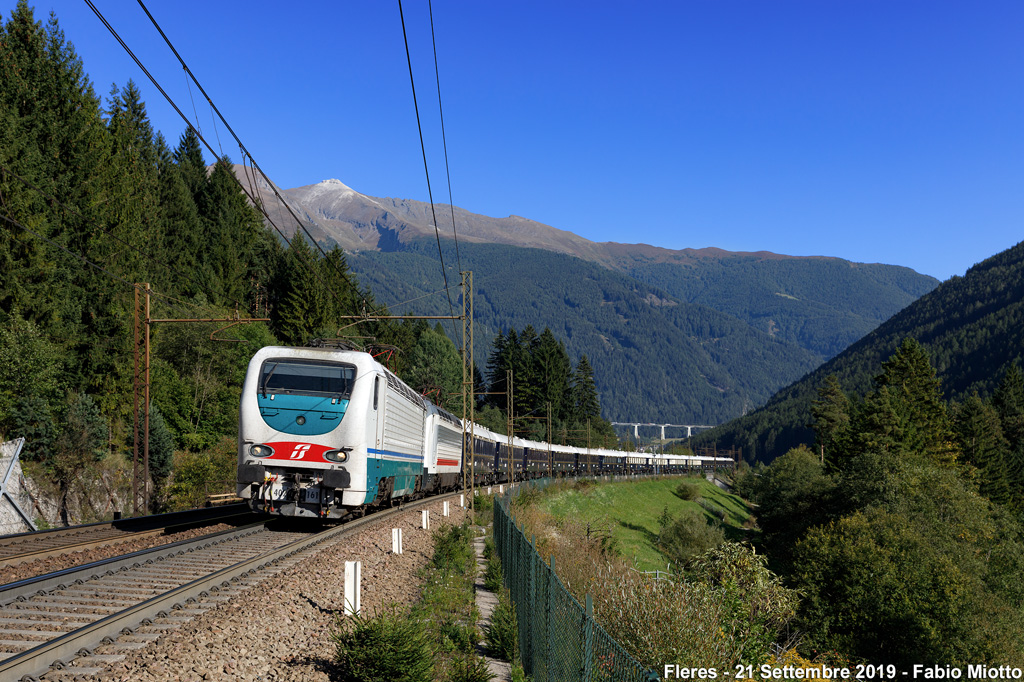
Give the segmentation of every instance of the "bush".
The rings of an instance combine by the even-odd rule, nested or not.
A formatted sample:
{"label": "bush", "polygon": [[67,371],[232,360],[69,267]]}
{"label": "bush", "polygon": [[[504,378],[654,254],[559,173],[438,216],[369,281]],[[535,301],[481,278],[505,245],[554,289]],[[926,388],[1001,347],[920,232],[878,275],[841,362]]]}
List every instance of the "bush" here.
{"label": "bush", "polygon": [[472,548],[473,530],[467,525],[456,526],[452,525],[434,532],[433,538],[434,544],[434,552],[432,563],[435,568],[442,572],[456,569],[461,572],[470,568],[475,562],[475,555]]}
{"label": "bush", "polygon": [[519,658],[517,621],[515,608],[506,591],[499,594],[499,601],[492,614],[490,623],[487,625],[485,635],[488,649],[494,657],[508,661],[515,661]]}
{"label": "bush", "polygon": [[347,627],[342,627],[330,636],[336,647],[336,658],[339,680],[347,682],[431,682],[434,678],[433,651],[430,634],[424,622],[410,618],[393,607],[371,618],[355,615]]}
{"label": "bush", "polygon": [[458,621],[443,620],[438,628],[442,647],[450,651],[457,651],[468,654],[473,652],[478,642],[478,635],[475,627]]}
{"label": "bush", "polygon": [[704,514],[696,509],[686,507],[675,517],[662,516],[662,526],[659,538],[658,548],[672,563],[678,566],[684,565],[692,558],[720,545],[724,540],[724,532],[719,525],[712,525],[708,523]]}
{"label": "bush", "polygon": [[501,589],[503,582],[503,577],[500,559],[498,558],[496,554],[492,554],[487,561],[484,577],[484,585],[487,590],[497,593]]}
{"label": "bush", "polygon": [[700,498],[700,488],[697,484],[687,481],[682,481],[677,487],[674,494],[681,499],[687,501],[693,501]]}
{"label": "bush", "polygon": [[494,506],[494,495],[482,495],[477,492],[474,496],[473,501],[474,509],[479,513],[490,511],[492,511]]}
{"label": "bush", "polygon": [[488,682],[496,677],[489,670],[486,660],[472,653],[468,653],[453,660],[449,672],[449,677],[447,678],[449,682]]}

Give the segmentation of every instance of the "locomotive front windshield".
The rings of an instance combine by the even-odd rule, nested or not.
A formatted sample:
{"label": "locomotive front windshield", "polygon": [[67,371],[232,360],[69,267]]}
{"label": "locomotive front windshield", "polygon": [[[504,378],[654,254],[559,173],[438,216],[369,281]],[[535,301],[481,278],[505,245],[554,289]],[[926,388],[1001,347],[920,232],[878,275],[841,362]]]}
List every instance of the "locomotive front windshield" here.
{"label": "locomotive front windshield", "polygon": [[304,359],[270,359],[263,363],[258,391],[261,395],[278,394],[325,396],[342,399],[349,399],[356,374],[355,366],[330,362],[316,361]]}

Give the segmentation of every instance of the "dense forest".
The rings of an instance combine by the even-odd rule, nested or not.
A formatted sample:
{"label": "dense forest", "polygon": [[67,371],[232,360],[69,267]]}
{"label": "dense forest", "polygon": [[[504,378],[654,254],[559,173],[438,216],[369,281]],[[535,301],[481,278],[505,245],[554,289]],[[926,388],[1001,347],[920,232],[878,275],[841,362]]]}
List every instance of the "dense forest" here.
{"label": "dense forest", "polygon": [[976,391],[980,396],[991,396],[1009,364],[1024,362],[1024,241],[970,268],[963,277],[954,277],[928,293],[830,361],[775,395],[763,408],[694,437],[695,447],[712,446],[742,448],[746,460],[767,462],[799,444],[811,444],[814,438],[808,417],[812,400],[829,375],[834,375],[843,391],[863,396],[872,387],[872,378],[885,359],[908,337],[919,341],[932,358],[945,399],[963,401]]}
{"label": "dense forest", "polygon": [[924,346],[906,338],[873,379],[872,389],[862,396],[845,394],[833,375],[821,387],[807,417],[813,424],[817,444],[813,450],[801,446],[738,479],[738,490],[759,504],[760,543],[774,566],[802,596],[796,624],[802,651],[810,657],[838,651],[848,660],[901,665],[917,663],[1022,665],[1024,654],[1024,587],[1020,580],[1024,565],[1024,379],[1015,363],[1002,374],[989,400],[974,393],[948,407]]}
{"label": "dense forest", "polygon": [[478,421],[493,430],[507,433],[507,425],[496,422],[498,418],[508,418],[508,376],[511,371],[513,414],[515,435],[539,441],[547,441],[582,447],[615,447],[617,442],[612,424],[601,417],[602,409],[594,381],[593,370],[586,355],[582,356],[574,368],[562,341],[548,328],[538,335],[533,327],[529,325],[519,332],[514,329],[495,335],[487,364],[488,384]]}
{"label": "dense forest", "polygon": [[[602,266],[560,253],[495,244],[459,243],[462,268],[474,271],[477,358],[487,357],[489,341],[501,330],[523,329],[529,325],[549,327],[558,339],[563,339],[575,362],[585,354],[595,371],[595,382],[602,399],[603,415],[611,420],[711,424],[736,416],[766,401],[777,389],[816,366],[820,359],[809,351],[759,332],[740,320],[706,306],[677,302],[660,291]],[[444,297],[422,297],[443,287],[437,265],[437,246],[433,240],[410,242],[399,252],[350,254],[349,263],[364,284],[381,298],[404,301],[416,299],[417,313],[448,314]],[[453,243],[443,241],[446,264],[457,261]]]}
{"label": "dense forest", "polygon": [[649,261],[621,256],[616,264],[638,280],[661,289],[677,300],[703,305],[734,316],[759,330],[814,352],[824,360],[835,356],[914,300],[933,289],[939,282],[907,268],[889,265],[854,263],[835,258],[785,258],[762,254],[727,254],[715,258],[695,256],[684,262]]}

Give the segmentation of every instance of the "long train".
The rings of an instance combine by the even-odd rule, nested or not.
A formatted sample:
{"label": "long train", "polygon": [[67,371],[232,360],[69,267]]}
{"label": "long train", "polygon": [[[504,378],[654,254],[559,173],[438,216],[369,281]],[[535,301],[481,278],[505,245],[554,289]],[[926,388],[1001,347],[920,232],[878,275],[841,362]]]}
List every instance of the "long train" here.
{"label": "long train", "polygon": [[[237,493],[255,511],[286,516],[332,519],[424,495],[461,489],[464,484],[463,458],[471,439],[460,419],[420,396],[366,352],[318,348],[264,347],[250,360],[240,400]],[[730,458],[662,455],[562,446],[514,438],[510,448],[507,437],[472,424],[472,481],[479,486],[551,475],[651,473],[669,473],[732,466]]]}

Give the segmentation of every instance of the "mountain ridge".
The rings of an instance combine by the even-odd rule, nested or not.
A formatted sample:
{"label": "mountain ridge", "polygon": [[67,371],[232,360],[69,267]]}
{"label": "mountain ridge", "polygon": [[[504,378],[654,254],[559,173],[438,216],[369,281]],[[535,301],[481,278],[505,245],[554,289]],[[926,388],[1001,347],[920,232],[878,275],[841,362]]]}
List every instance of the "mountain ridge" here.
{"label": "mountain ridge", "polygon": [[[460,250],[485,247],[491,261],[475,258],[478,323],[488,333],[532,323],[538,330],[548,327],[565,339],[571,355],[591,354],[598,388],[615,398],[605,403],[610,414],[619,419],[632,419],[610,403],[646,409],[634,400],[638,394],[653,402],[650,412],[670,421],[697,419],[696,423],[720,423],[767,399],[775,391],[838,352],[937,284],[936,280],[899,266],[856,263],[832,256],[789,256],[768,251],[731,252],[715,247],[674,250],[649,244],[599,243],[517,215],[497,219],[454,208]],[[416,303],[414,310],[399,309],[403,304],[443,288],[437,254],[439,240],[445,253],[449,284],[457,279],[455,249],[451,237],[452,207],[410,200],[367,196],[333,178],[297,188],[278,190],[291,212],[302,219],[316,240],[342,248],[358,280],[397,312],[428,313],[429,298]],[[574,288],[577,281],[599,281],[603,291],[615,290],[615,302],[581,295],[576,303],[551,297],[550,286]],[[642,372],[617,358],[621,350],[637,366],[650,363],[655,369],[647,381],[664,385],[662,394],[638,382],[631,397],[614,372]],[[289,236],[298,228],[288,209],[265,185],[259,195],[267,211]],[[677,387],[657,377],[678,377],[679,387],[703,396],[715,410],[669,396]],[[512,294],[485,291],[485,277],[501,272],[500,285]],[[531,301],[534,309],[510,315],[494,305],[517,307]],[[703,379],[667,365],[671,362],[701,369]],[[543,272],[530,267],[533,261],[545,262],[560,272]],[[744,348],[750,359],[737,358],[730,345]],[[663,349],[655,354],[636,349],[644,343]],[[659,329],[668,341],[650,336],[645,327]],[[673,405],[687,410],[688,415],[661,411]],[[742,377],[735,373],[749,367],[758,376]],[[719,389],[705,394],[705,378]],[[604,353],[607,367],[595,362]],[[571,329],[565,324],[567,314],[574,320]],[[512,262],[520,264],[518,270],[505,267]],[[585,328],[595,336],[579,336]],[[620,319],[610,319],[613,308]]]}

